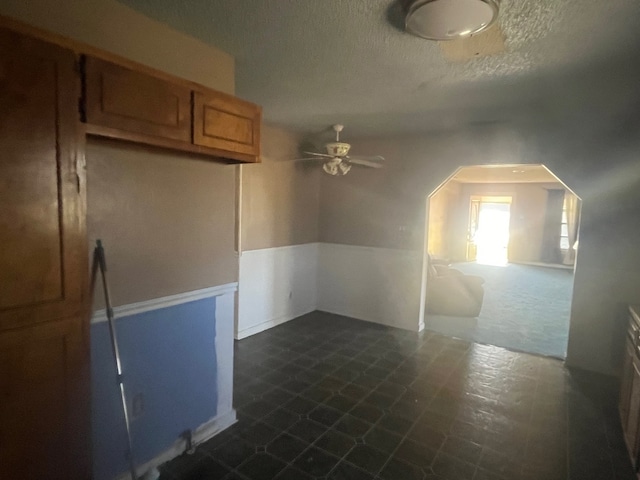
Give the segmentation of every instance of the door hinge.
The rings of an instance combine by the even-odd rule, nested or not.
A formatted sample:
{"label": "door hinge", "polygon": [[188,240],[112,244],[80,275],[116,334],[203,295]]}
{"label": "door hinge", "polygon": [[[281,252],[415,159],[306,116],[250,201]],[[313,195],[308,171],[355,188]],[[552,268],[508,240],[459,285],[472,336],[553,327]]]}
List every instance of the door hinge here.
{"label": "door hinge", "polygon": [[80,55],[82,56],[77,57],[75,63],[75,69],[78,76],[80,80],[80,95],[78,99],[78,110],[80,117],[80,122],[86,122],[86,111],[85,107],[86,89],[86,84],[84,72],[85,72],[85,55]]}

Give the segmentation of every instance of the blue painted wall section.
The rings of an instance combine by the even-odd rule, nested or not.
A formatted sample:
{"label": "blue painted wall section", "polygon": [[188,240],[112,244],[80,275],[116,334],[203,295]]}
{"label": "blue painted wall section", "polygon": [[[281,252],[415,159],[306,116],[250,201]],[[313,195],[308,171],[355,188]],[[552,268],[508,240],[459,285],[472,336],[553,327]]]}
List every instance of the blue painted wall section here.
{"label": "blue painted wall section", "polygon": [[[132,420],[133,451],[137,466],[147,462],[170,447],[186,429],[192,430],[216,416],[217,404],[217,367],[215,345],[215,298],[209,298],[117,319],[116,325],[123,367],[124,383],[130,410],[134,395],[143,394],[143,412]],[[92,386],[92,435],[94,480],[111,480],[117,475],[127,471],[125,429],[107,323],[92,324],[91,335]]]}

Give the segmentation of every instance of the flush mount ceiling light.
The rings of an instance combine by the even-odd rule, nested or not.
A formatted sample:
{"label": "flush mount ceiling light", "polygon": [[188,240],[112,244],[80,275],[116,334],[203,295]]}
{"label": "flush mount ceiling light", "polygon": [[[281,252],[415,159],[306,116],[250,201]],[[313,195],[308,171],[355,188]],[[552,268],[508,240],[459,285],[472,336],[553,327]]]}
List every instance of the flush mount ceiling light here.
{"label": "flush mount ceiling light", "polygon": [[406,31],[414,35],[427,39],[440,41],[453,40],[478,33],[486,29],[497,20],[499,9],[499,0],[416,0],[408,6],[405,24]]}

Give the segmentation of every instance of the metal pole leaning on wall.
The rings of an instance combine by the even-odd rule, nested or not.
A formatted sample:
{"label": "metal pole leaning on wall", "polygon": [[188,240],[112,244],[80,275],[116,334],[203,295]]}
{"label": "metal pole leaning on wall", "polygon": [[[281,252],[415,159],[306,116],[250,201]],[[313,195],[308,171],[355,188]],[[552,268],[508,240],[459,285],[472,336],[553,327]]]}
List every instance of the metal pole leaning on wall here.
{"label": "metal pole leaning on wall", "polygon": [[107,279],[107,271],[105,254],[101,240],[97,240],[94,252],[94,259],[98,264],[100,270],[105,300],[106,311],[108,322],[113,355],[116,367],[116,372],[117,382],[119,386],[127,437],[127,458],[129,465],[132,480],[137,480],[135,465],[133,458],[130,423],[124,386],[121,360],[118,345],[116,332],[115,321]]}

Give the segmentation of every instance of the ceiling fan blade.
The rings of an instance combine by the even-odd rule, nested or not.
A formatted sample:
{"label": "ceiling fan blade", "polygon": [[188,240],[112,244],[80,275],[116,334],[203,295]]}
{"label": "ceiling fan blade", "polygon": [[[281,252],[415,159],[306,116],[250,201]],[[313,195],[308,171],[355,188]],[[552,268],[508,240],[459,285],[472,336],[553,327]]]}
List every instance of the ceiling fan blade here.
{"label": "ceiling fan blade", "polygon": [[365,161],[359,161],[355,162],[350,162],[351,164],[364,167],[378,169],[383,168],[383,165]]}
{"label": "ceiling fan blade", "polygon": [[345,158],[349,159],[350,160],[363,160],[371,162],[383,162],[385,161],[384,157],[380,156],[359,156],[355,155],[357,156],[346,156]]}
{"label": "ceiling fan blade", "polygon": [[333,157],[335,156],[326,154],[313,152],[304,151],[303,153],[309,155],[318,156],[316,157],[320,157],[335,158]]}
{"label": "ceiling fan blade", "polygon": [[318,157],[305,157],[303,158],[297,158],[293,160],[296,161],[305,161],[309,160],[322,161],[327,161],[327,159],[326,158]]}
{"label": "ceiling fan blade", "polygon": [[382,168],[382,162],[384,162],[384,158],[381,156],[356,156],[352,157],[348,156],[345,158],[352,164],[365,166],[373,168]]}

